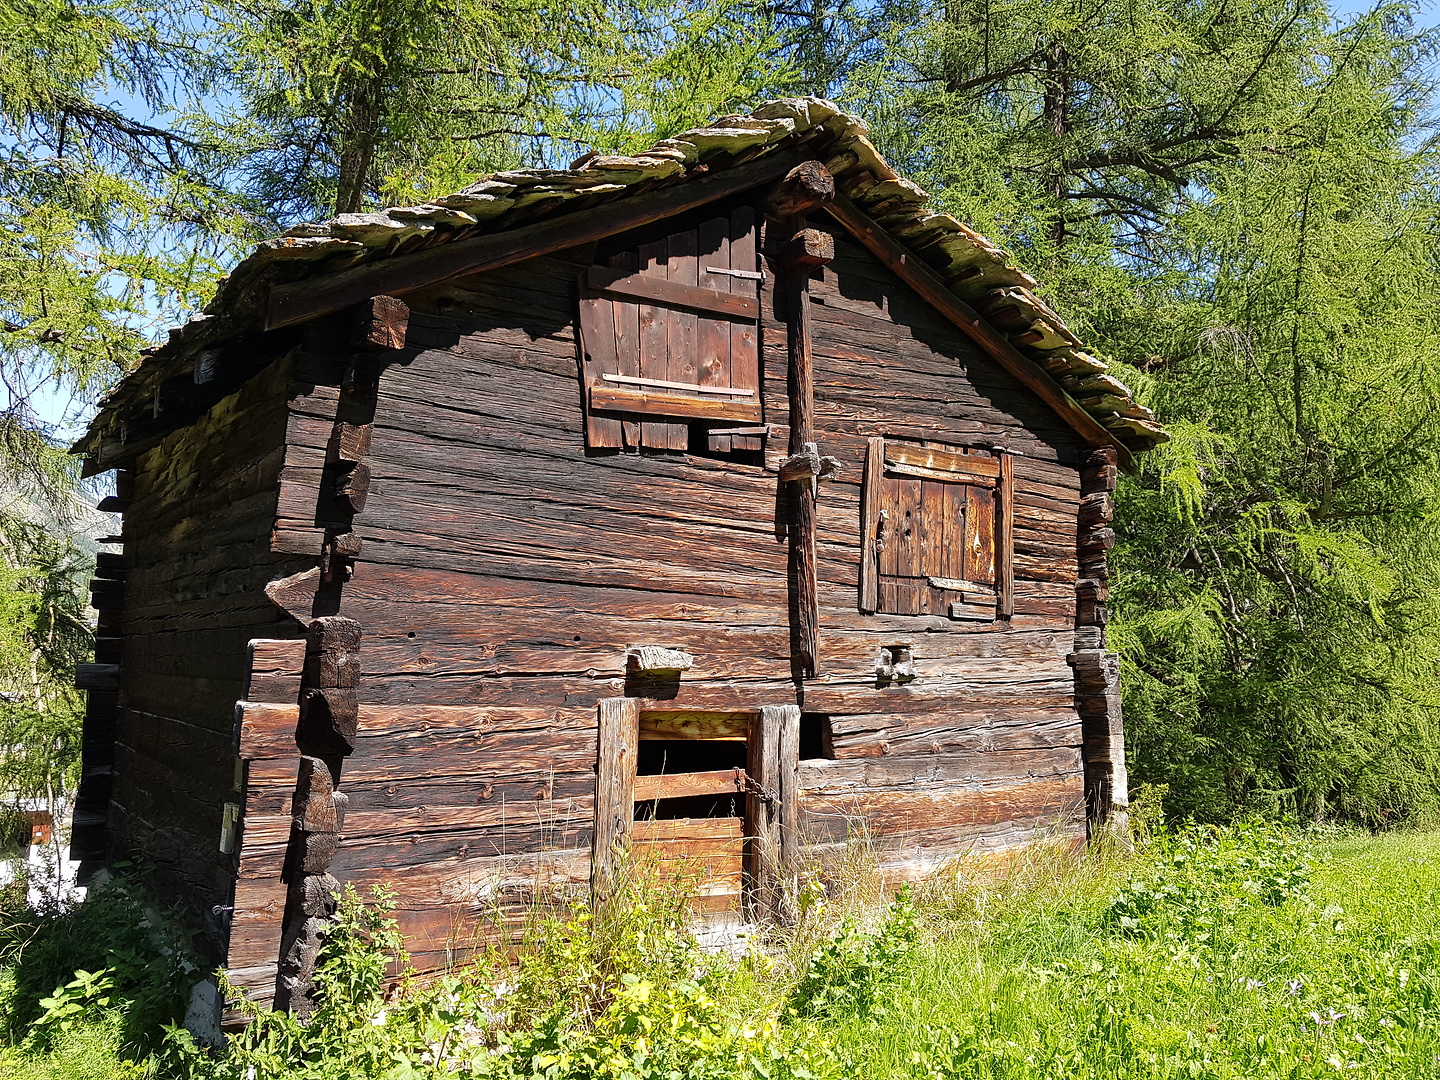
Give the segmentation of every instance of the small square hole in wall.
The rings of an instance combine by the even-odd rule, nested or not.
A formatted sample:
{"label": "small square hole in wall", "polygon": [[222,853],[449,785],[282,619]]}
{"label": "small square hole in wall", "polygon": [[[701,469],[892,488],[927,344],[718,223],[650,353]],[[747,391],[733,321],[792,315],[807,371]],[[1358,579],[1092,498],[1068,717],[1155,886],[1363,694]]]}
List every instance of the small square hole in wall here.
{"label": "small square hole in wall", "polygon": [[801,760],[812,759],[833,759],[835,755],[833,743],[833,733],[831,717],[827,714],[811,713],[802,713],[800,719],[799,744],[799,756]]}

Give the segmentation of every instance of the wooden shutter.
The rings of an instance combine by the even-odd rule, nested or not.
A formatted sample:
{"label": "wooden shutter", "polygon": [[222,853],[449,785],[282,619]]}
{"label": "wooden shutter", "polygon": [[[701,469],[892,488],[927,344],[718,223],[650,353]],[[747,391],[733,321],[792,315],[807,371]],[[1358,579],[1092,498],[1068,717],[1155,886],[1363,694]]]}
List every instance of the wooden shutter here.
{"label": "wooden shutter", "polygon": [[[707,436],[710,450],[760,449],[758,432],[763,416],[759,371],[759,281],[754,210],[743,207],[608,259],[604,265],[590,267],[580,284],[580,335],[583,360],[582,387],[587,443],[592,448],[687,450],[691,423],[722,432]],[[757,429],[757,435],[735,434],[748,428]]]}
{"label": "wooden shutter", "polygon": [[1010,531],[1013,509],[1013,475],[1008,458],[980,450],[901,443],[877,438],[870,440],[862,505],[862,539],[866,546],[861,565],[861,610],[906,615],[938,615],[956,619],[988,621],[1013,614],[1013,544]]}

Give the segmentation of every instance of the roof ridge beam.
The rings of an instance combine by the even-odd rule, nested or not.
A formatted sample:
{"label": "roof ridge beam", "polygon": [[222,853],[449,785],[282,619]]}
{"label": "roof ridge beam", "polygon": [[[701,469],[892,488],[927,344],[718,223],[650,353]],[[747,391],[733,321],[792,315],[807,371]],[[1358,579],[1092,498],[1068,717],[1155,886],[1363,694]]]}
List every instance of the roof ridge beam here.
{"label": "roof ridge beam", "polygon": [[499,232],[488,233],[368,263],[335,273],[270,287],[263,329],[269,330],[304,322],[383,294],[398,295],[467,274],[496,269],[614,235],[733,196],[781,177],[805,160],[814,157],[814,151],[801,146],[767,154],[755,160],[666,188],[605,202],[586,209]]}

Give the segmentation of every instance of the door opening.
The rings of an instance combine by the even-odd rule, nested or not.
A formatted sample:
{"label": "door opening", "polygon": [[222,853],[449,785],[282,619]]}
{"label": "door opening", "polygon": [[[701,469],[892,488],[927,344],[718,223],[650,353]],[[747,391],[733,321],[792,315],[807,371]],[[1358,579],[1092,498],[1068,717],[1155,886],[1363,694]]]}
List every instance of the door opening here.
{"label": "door opening", "polygon": [[798,802],[799,710],[791,705],[732,712],[640,710],[634,698],[601,701],[594,881],[598,895],[613,889],[620,853],[627,848],[634,865],[654,873],[662,884],[680,882],[691,891],[691,909],[707,915],[746,912],[757,917],[773,909],[779,870],[784,864]]}

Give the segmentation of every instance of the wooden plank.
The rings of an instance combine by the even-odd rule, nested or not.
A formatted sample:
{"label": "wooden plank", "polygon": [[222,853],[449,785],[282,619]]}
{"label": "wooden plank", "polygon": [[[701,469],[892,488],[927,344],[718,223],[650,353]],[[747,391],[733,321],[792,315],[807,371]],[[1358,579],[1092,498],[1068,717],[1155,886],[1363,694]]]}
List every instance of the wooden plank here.
{"label": "wooden plank", "polygon": [[639,740],[676,740],[743,741],[747,740],[754,713],[747,711],[718,712],[641,710],[639,721]]}
{"label": "wooden plank", "polygon": [[635,802],[695,796],[720,795],[743,793],[745,784],[745,770],[737,768],[701,772],[654,775],[640,775],[635,778],[633,798]]}
{"label": "wooden plank", "polygon": [[[733,386],[731,359],[731,328],[728,321],[702,316],[698,321],[696,346],[699,383],[709,386]],[[698,279],[717,292],[732,293],[743,284],[728,276],[706,273],[703,268],[707,266],[728,269],[730,265],[730,223],[728,217],[716,217],[701,223],[697,231],[698,258],[702,268]],[[712,433],[708,437],[708,448],[713,452],[729,452],[734,448],[734,435]]]}
{"label": "wooden plank", "polygon": [[966,522],[965,513],[966,504],[963,487],[952,484],[942,484],[940,513],[942,517],[941,531],[943,536],[943,546],[936,577],[963,579],[964,568],[963,561]]}
{"label": "wooden plank", "polygon": [[[698,322],[696,314],[682,306],[679,310],[671,312],[669,320],[669,344],[666,381],[682,386],[697,385],[697,368],[696,357]],[[667,289],[679,289],[707,293],[729,304],[733,299],[729,294],[698,288],[698,236],[696,230],[690,228],[670,235],[667,263],[668,279],[664,282]],[[686,432],[686,449],[689,440]],[[758,304],[755,312],[758,319]]]}
{"label": "wooden plank", "polygon": [[[753,400],[729,400],[693,397],[680,393],[655,390],[642,390],[616,386],[602,385],[590,387],[590,404],[592,409],[657,416],[733,422],[760,422],[763,414],[761,403]],[[659,428],[684,430],[684,424],[659,424]],[[643,434],[644,445],[654,446],[648,434]],[[668,446],[668,442],[660,444],[661,448],[685,448]]]}
{"label": "wooden plank", "polygon": [[871,613],[878,610],[878,560],[877,542],[880,538],[879,514],[882,507],[882,494],[884,454],[885,443],[884,438],[872,438],[868,439],[862,488],[861,533],[861,557],[859,583],[861,612]]}
{"label": "wooden plank", "polygon": [[896,475],[955,484],[968,484],[989,488],[994,487],[994,482],[984,477],[971,476],[895,462],[886,462],[886,472]]}
{"label": "wooden plank", "polygon": [[976,487],[968,487],[966,491],[967,505],[967,544],[963,579],[988,584],[995,582],[996,553],[996,511],[994,491]]}
{"label": "wooden plank", "polygon": [[958,327],[1008,372],[1035,393],[1091,446],[1114,448],[1122,465],[1128,469],[1133,467],[1130,452],[1106,429],[1061,388],[1039,365],[1025,357],[981,315],[953,294],[936,273],[877,224],[843,195],[838,192],[825,209],[878,259],[948,320]]}
{"label": "wooden plank", "polygon": [[[667,308],[653,304],[640,303],[638,307],[639,317],[639,377],[666,381],[669,372],[670,322],[674,314]],[[638,276],[662,280],[668,277],[667,259],[669,243],[667,237],[640,245],[638,252]],[[641,425],[641,446],[666,449],[684,448],[672,446],[675,441],[675,425],[644,420]],[[594,392],[592,388],[591,408],[598,407],[594,399]],[[603,387],[606,391],[618,388]]]}
{"label": "wooden plank", "polygon": [[352,269],[271,288],[264,326],[267,330],[303,322],[382,294],[401,294],[466,274],[495,269],[594,241],[677,215],[744,191],[783,175],[803,158],[800,152],[786,149],[745,164],[658,191],[653,190],[569,214],[559,214],[536,223],[374,261]]}
{"label": "wooden plank", "polygon": [[916,558],[920,574],[927,578],[931,594],[922,599],[921,614],[944,615],[943,598],[938,594],[933,573],[943,562],[945,489],[951,485],[935,480],[921,481],[920,508],[916,533]]}
{"label": "wooden plank", "polygon": [[743,836],[743,819],[736,817],[703,817],[701,818],[644,819],[633,822],[633,839],[635,843],[653,843],[688,842],[694,844],[694,850],[727,850],[729,845],[741,840]]}
{"label": "wooden plank", "polygon": [[295,735],[299,717],[299,704],[273,704],[241,701],[237,703],[236,710],[239,723],[239,757],[244,760],[279,757],[298,757],[300,752],[295,743]]}
{"label": "wooden plank", "polygon": [[892,468],[896,465],[906,465],[942,474],[947,473],[986,478],[993,480],[1000,475],[1000,464],[998,458],[976,454],[960,454],[930,447],[913,446],[889,441],[885,446],[886,468]]}
{"label": "wooden plank", "polygon": [[[731,345],[728,384],[752,389],[759,393],[760,373],[758,328],[747,323],[732,323],[730,327]],[[757,273],[757,234],[754,209],[749,206],[740,206],[731,211],[728,268],[750,273]],[[752,436],[732,436],[732,449],[757,451],[763,448],[763,440]],[[731,278],[731,291],[735,294],[757,295],[756,287],[744,278]]]}
{"label": "wooden plank", "polygon": [[1002,454],[999,459],[1000,466],[998,496],[999,506],[995,524],[995,539],[997,614],[999,618],[1008,619],[1012,617],[1015,609],[1014,586],[1014,507],[1015,503],[1014,460],[1010,454]]}
{"label": "wooden plank", "polygon": [[[612,303],[617,355],[617,373],[633,377],[640,377],[640,338],[639,305],[626,303]],[[621,418],[620,422],[625,447],[633,449],[640,445],[641,426],[637,420]],[[631,273],[639,268],[639,257],[634,251],[618,253],[610,258],[611,267]]]}
{"label": "wooden plank", "polygon": [[[600,384],[604,373],[619,373],[619,355],[617,351],[614,309],[617,305],[611,300],[581,287],[579,302],[579,331],[582,357],[581,388],[584,395],[591,386]],[[600,415],[586,408],[586,445],[593,448],[617,448],[624,445],[620,419]]]}
{"label": "wooden plank", "polygon": [[639,712],[634,698],[605,698],[598,702],[598,742],[592,880],[592,890],[597,897],[604,898],[613,889],[617,872],[631,838],[638,743]]}
{"label": "wooden plank", "polygon": [[693,393],[729,395],[736,397],[754,397],[754,390],[725,386],[711,386],[695,383],[643,378],[605,373],[601,377],[603,382],[643,387],[685,391]]}
{"label": "wooden plank", "polygon": [[[627,300],[643,302],[647,301],[724,318],[757,320],[760,313],[758,301],[744,296],[698,286],[689,280],[684,267],[680,275],[662,278],[642,273],[627,273],[609,268],[590,267],[586,282],[593,288],[607,294]],[[678,241],[687,248],[696,233],[692,230],[670,237],[672,245]],[[685,262],[698,271],[697,261],[692,250],[684,255]],[[676,253],[672,247],[671,255],[672,261]]]}
{"label": "wooden plank", "polygon": [[797,705],[778,706],[781,712],[775,758],[777,807],[775,807],[779,837],[779,868],[786,877],[798,868],[801,845],[799,746],[801,711]]}

